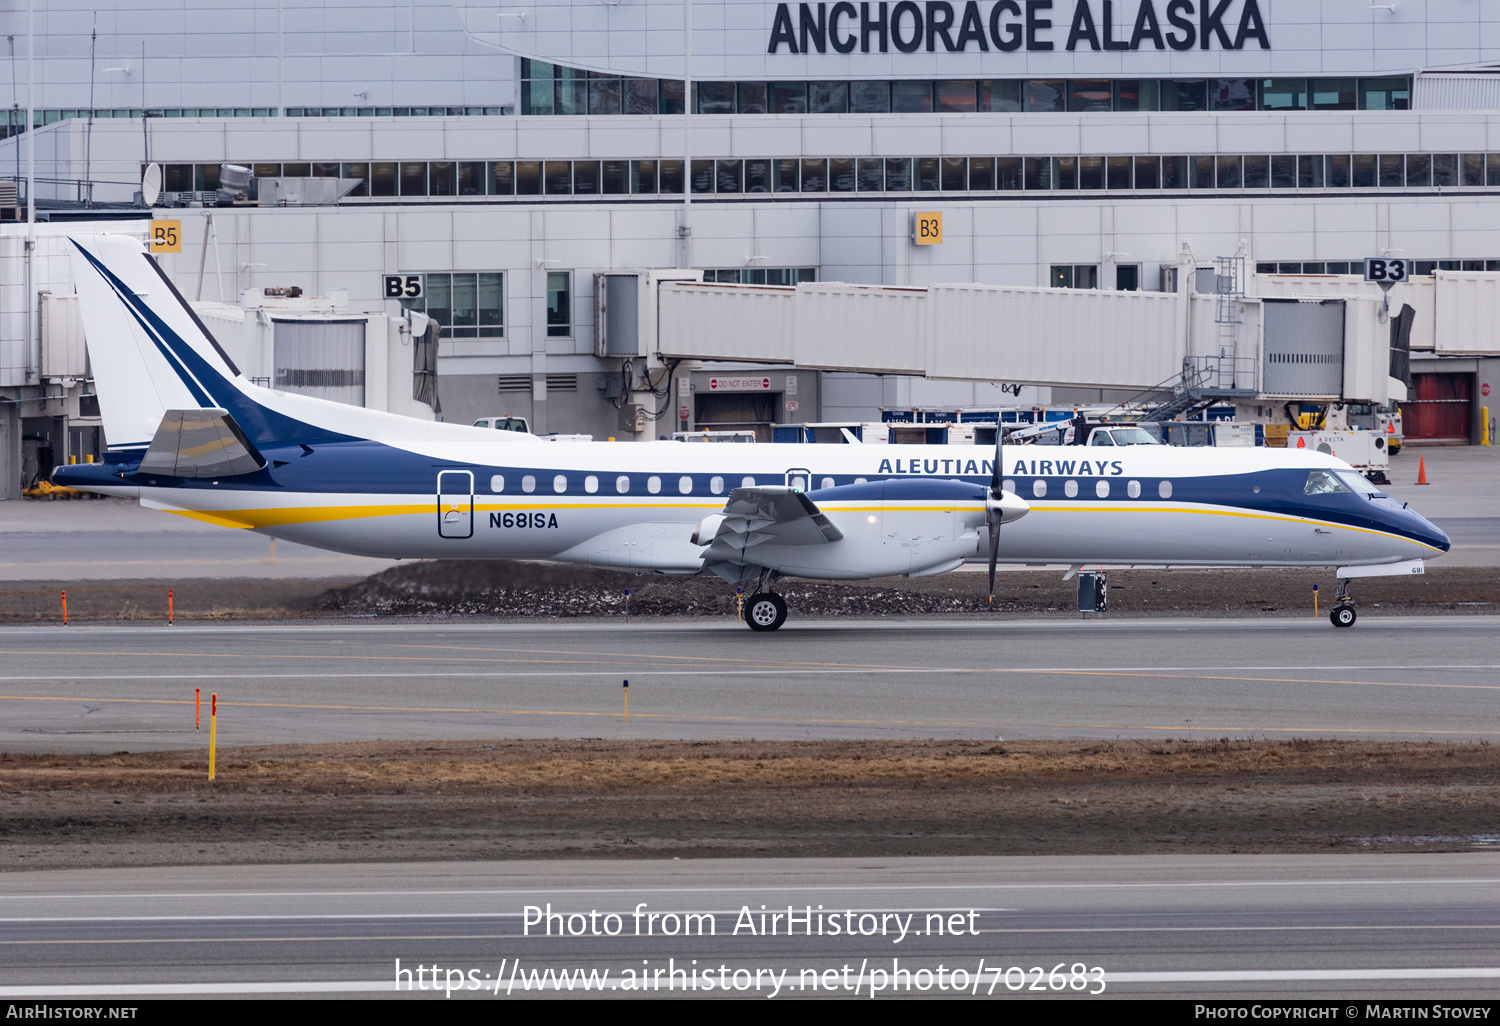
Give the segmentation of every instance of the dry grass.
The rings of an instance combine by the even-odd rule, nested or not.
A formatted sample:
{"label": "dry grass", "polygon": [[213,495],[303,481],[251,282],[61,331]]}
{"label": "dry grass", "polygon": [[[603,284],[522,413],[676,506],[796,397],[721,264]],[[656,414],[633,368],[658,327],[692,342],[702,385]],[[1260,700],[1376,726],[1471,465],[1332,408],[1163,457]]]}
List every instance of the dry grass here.
{"label": "dry grass", "polygon": [[[223,750],[218,760],[218,788],[392,794],[448,789],[453,792],[618,794],[647,791],[884,786],[931,787],[947,782],[1004,786],[1074,783],[1090,785],[1170,780],[1327,781],[1396,776],[1416,780],[1500,781],[1500,747],[1484,744],[1454,744],[1225,740],[1212,741],[1022,742],[608,742],[527,741],[400,743],[361,742],[318,746],[277,746]],[[6,756],[0,759],[0,791],[117,790],[170,793],[204,786],[207,756],[199,751],[105,756]]]}

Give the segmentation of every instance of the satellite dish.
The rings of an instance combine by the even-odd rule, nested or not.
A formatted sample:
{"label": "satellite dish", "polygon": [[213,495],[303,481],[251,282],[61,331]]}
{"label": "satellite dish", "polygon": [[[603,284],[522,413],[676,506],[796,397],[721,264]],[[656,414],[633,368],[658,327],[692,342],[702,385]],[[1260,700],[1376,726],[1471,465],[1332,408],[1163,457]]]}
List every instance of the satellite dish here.
{"label": "satellite dish", "polygon": [[156,163],[149,163],[143,175],[141,188],[143,204],[147,207],[153,207],[160,196],[162,188],[162,170],[160,165]]}

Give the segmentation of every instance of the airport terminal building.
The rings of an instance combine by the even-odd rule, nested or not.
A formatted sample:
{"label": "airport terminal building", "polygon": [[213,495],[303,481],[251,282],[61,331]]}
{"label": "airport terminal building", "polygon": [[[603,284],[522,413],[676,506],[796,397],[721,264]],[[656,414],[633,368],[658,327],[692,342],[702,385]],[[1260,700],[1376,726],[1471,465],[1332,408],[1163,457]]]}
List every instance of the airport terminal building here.
{"label": "airport terminal building", "polygon": [[[770,0],[504,0],[479,6],[431,0],[375,5],[337,0],[298,8],[257,0],[233,10],[193,5],[100,13],[91,51],[89,7],[67,0],[37,13],[33,130],[26,132],[25,14],[0,15],[16,42],[14,97],[0,173],[24,179],[33,142],[37,206],[43,218],[180,220],[181,251],[160,258],[185,296],[237,305],[247,290],[294,289],[393,320],[412,307],[441,323],[436,389],[445,420],[524,415],[535,431],[649,438],[673,429],[879,418],[882,408],[1015,403],[1007,383],[1062,403],[1115,394],[1063,355],[1057,373],[938,381],[861,359],[856,342],[838,359],[770,367],[751,331],[718,364],[626,362],[600,344],[598,274],[675,270],[727,286],[786,288],[836,282],[898,290],[952,284],[1130,293],[1186,290],[1182,269],[1240,267],[1236,296],[1365,295],[1358,280],[1366,257],[1399,258],[1440,297],[1412,336],[1413,403],[1434,403],[1416,434],[1477,441],[1500,349],[1493,317],[1442,318],[1442,294],[1488,287],[1500,264],[1500,3],[1231,0],[876,0],[779,4]],[[19,287],[22,226],[5,226],[0,378],[12,440],[48,433],[48,417],[88,425],[87,388],[43,372],[36,272]],[[250,168],[255,191],[224,199],[223,164]],[[162,167],[156,210],[133,209],[148,164]],[[89,438],[49,442],[48,459],[89,450]],[[390,277],[419,282],[420,298],[388,295]],[[924,239],[916,215],[938,213],[941,233]],[[647,424],[622,426],[622,408],[643,406]]]}

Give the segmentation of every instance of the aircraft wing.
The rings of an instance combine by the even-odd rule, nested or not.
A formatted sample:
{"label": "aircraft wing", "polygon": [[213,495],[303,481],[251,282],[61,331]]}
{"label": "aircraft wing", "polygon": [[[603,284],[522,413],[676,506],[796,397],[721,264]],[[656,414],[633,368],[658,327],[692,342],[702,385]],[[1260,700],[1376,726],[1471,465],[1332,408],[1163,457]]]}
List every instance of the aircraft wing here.
{"label": "aircraft wing", "polygon": [[736,563],[753,562],[753,557],[747,559],[747,551],[769,542],[785,545],[820,545],[840,540],[843,535],[802,491],[783,486],[764,486],[748,488],[736,488],[731,493],[704,556],[705,563],[724,561]]}

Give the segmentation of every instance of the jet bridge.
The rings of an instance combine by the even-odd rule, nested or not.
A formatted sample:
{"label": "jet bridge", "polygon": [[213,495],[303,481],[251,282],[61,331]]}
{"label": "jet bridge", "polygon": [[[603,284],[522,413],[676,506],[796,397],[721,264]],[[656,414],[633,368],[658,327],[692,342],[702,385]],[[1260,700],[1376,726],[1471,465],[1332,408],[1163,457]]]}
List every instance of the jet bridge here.
{"label": "jet bridge", "polygon": [[[1266,299],[1256,294],[1259,276],[1237,283],[1232,293],[1196,291],[1192,264],[1167,279],[1182,283],[1176,292],[1086,290],[942,283],[916,288],[822,282],[776,287],[662,279],[640,271],[643,294],[641,323],[627,347],[601,337],[596,352],[636,357],[794,365],[800,368],[924,376],[930,378],[1167,392],[1188,389],[1218,398],[1275,400],[1309,394],[1308,389],[1346,401],[1383,403],[1406,397],[1404,385],[1389,378],[1390,332],[1380,301],[1355,287],[1338,296],[1269,285]],[[1310,384],[1299,371],[1314,367],[1319,380]]]}

